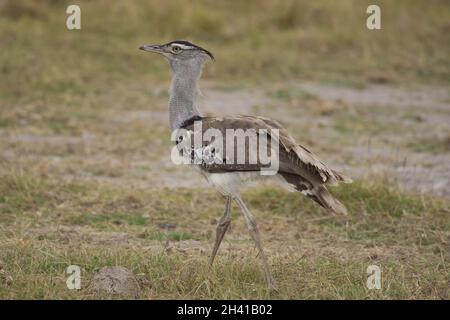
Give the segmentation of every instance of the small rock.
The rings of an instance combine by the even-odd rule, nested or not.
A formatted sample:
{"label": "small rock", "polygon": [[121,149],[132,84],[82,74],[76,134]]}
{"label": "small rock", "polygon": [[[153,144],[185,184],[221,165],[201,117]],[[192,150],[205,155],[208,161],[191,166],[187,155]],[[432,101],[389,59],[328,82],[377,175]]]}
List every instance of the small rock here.
{"label": "small rock", "polygon": [[138,281],[135,276],[131,271],[126,268],[119,266],[114,266],[112,267],[103,267],[94,277],[92,281],[92,287],[95,291],[106,293],[109,295],[114,295],[131,298],[138,299],[141,293],[141,289]]}

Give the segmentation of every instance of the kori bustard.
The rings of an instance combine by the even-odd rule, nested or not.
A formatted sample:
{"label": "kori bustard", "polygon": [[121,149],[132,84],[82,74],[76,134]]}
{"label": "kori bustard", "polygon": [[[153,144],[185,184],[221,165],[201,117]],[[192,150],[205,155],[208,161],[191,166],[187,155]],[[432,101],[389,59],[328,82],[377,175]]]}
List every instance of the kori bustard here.
{"label": "kori bustard", "polygon": [[[349,178],[325,165],[318,157],[296,142],[278,122],[264,117],[254,116],[204,117],[199,110],[196,99],[198,90],[198,84],[204,64],[209,60],[214,60],[213,55],[207,50],[190,42],[178,40],[161,45],[142,45],[141,50],[162,54],[168,61],[172,69],[173,77],[170,89],[169,109],[171,130],[184,130],[193,135],[196,125],[201,124],[201,131],[205,132],[209,129],[214,129],[226,137],[226,131],[230,129],[257,130],[264,130],[262,135],[270,135],[271,130],[277,133],[278,149],[278,165],[277,172],[273,175],[264,175],[276,179],[289,189],[301,192],[332,213],[337,214],[347,214],[345,206],[332,196],[324,185],[335,185],[341,182],[352,182]],[[240,191],[249,182],[262,176],[261,171],[264,165],[260,162],[251,163],[244,157],[246,162],[236,164],[236,162],[220,155],[221,160],[213,163],[202,160],[193,162],[193,166],[198,169],[216,189],[226,197],[225,211],[217,225],[215,242],[210,259],[211,266],[224,236],[231,223],[231,203],[234,198],[245,218],[251,236],[254,240],[263,264],[265,275],[269,288],[276,289],[276,284],[270,272],[268,261],[263,249],[259,233],[255,219],[241,198]],[[257,149],[250,149],[249,143],[233,146],[236,151],[251,156]],[[210,154],[216,152],[215,148],[211,148],[214,138],[209,141],[202,141],[200,153],[209,149]],[[192,158],[198,159],[198,150],[193,147],[191,151]],[[260,133],[255,137],[258,141],[263,140]],[[176,140],[178,145],[183,136]],[[271,151],[274,143],[271,139]]]}

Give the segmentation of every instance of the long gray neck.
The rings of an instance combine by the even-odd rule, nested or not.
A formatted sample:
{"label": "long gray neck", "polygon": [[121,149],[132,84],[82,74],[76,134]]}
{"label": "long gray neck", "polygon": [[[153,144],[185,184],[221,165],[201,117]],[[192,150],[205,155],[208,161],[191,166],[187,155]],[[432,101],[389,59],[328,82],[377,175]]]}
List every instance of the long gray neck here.
{"label": "long gray neck", "polygon": [[198,83],[202,70],[204,61],[193,59],[186,61],[170,61],[173,72],[173,77],[169,93],[170,94],[169,103],[170,123],[172,130],[180,128],[183,122],[196,116],[201,116],[201,115],[198,109],[196,100],[198,92]]}

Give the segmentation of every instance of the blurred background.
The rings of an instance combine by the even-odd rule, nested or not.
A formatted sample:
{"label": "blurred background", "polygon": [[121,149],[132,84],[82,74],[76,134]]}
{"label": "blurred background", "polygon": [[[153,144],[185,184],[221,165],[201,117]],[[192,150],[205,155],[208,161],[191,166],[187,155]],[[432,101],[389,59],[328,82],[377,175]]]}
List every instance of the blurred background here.
{"label": "blurred background", "polygon": [[[401,82],[409,81],[448,83],[449,9],[447,1],[367,1],[347,0],[338,2],[325,0],[316,2],[306,1],[195,1],[188,5],[181,1],[137,1],[117,2],[112,5],[107,1],[79,1],[82,13],[82,30],[71,32],[65,28],[65,9],[72,2],[47,0],[29,1],[1,1],[1,45],[9,50],[2,50],[2,77],[10,77],[13,70],[22,74],[21,86],[22,90],[45,89],[38,85],[68,90],[86,86],[102,77],[111,82],[145,78],[169,77],[167,71],[158,60],[149,58],[136,51],[136,46],[142,43],[164,43],[174,39],[187,39],[205,46],[216,54],[218,63],[207,70],[207,78],[238,81],[245,79],[264,82],[275,79],[311,79],[351,82],[375,81],[382,77],[384,81]],[[374,2],[382,9],[382,30],[370,32],[366,27],[366,8]],[[17,90],[17,81],[8,78],[10,84]]]}
{"label": "blurred background", "polygon": [[[177,39],[186,39],[213,52],[217,62],[207,64],[202,80],[203,96],[200,108],[207,114],[254,114],[272,117],[282,122],[299,142],[309,147],[329,164],[355,178],[355,184],[335,190],[352,212],[348,220],[328,220],[317,207],[296,195],[265,186],[245,194],[257,216],[266,221],[260,225],[270,253],[278,255],[274,268],[282,289],[277,298],[448,298],[450,162],[450,6],[447,0],[407,0],[385,1],[346,0],[294,1],[113,1],[0,0],[0,244],[0,298],[84,298],[99,297],[90,291],[70,292],[64,287],[64,269],[68,263],[80,263],[89,279],[102,265],[124,265],[143,278],[143,298],[268,298],[258,261],[247,255],[252,249],[243,221],[237,214],[217,270],[202,284],[216,220],[223,210],[221,197],[211,191],[197,174],[170,162],[171,143],[167,109],[170,68],[163,58],[137,50],[141,44],[161,44]],[[383,264],[389,287],[384,291],[370,292],[360,285],[367,261]],[[66,29],[66,7],[72,3],[81,7],[81,30]],[[372,3],[381,7],[381,30],[366,29],[367,8]],[[300,281],[307,272],[309,282]]]}

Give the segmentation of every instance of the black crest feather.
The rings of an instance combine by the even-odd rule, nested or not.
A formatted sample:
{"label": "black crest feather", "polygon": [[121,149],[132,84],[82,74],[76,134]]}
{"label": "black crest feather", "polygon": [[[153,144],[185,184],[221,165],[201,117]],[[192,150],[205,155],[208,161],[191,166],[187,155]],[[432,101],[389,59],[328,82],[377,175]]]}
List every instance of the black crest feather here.
{"label": "black crest feather", "polygon": [[204,52],[214,61],[215,59],[213,54],[209,51],[203,48],[188,41],[184,40],[175,40],[166,44],[166,45],[179,44],[193,47],[200,50]]}

